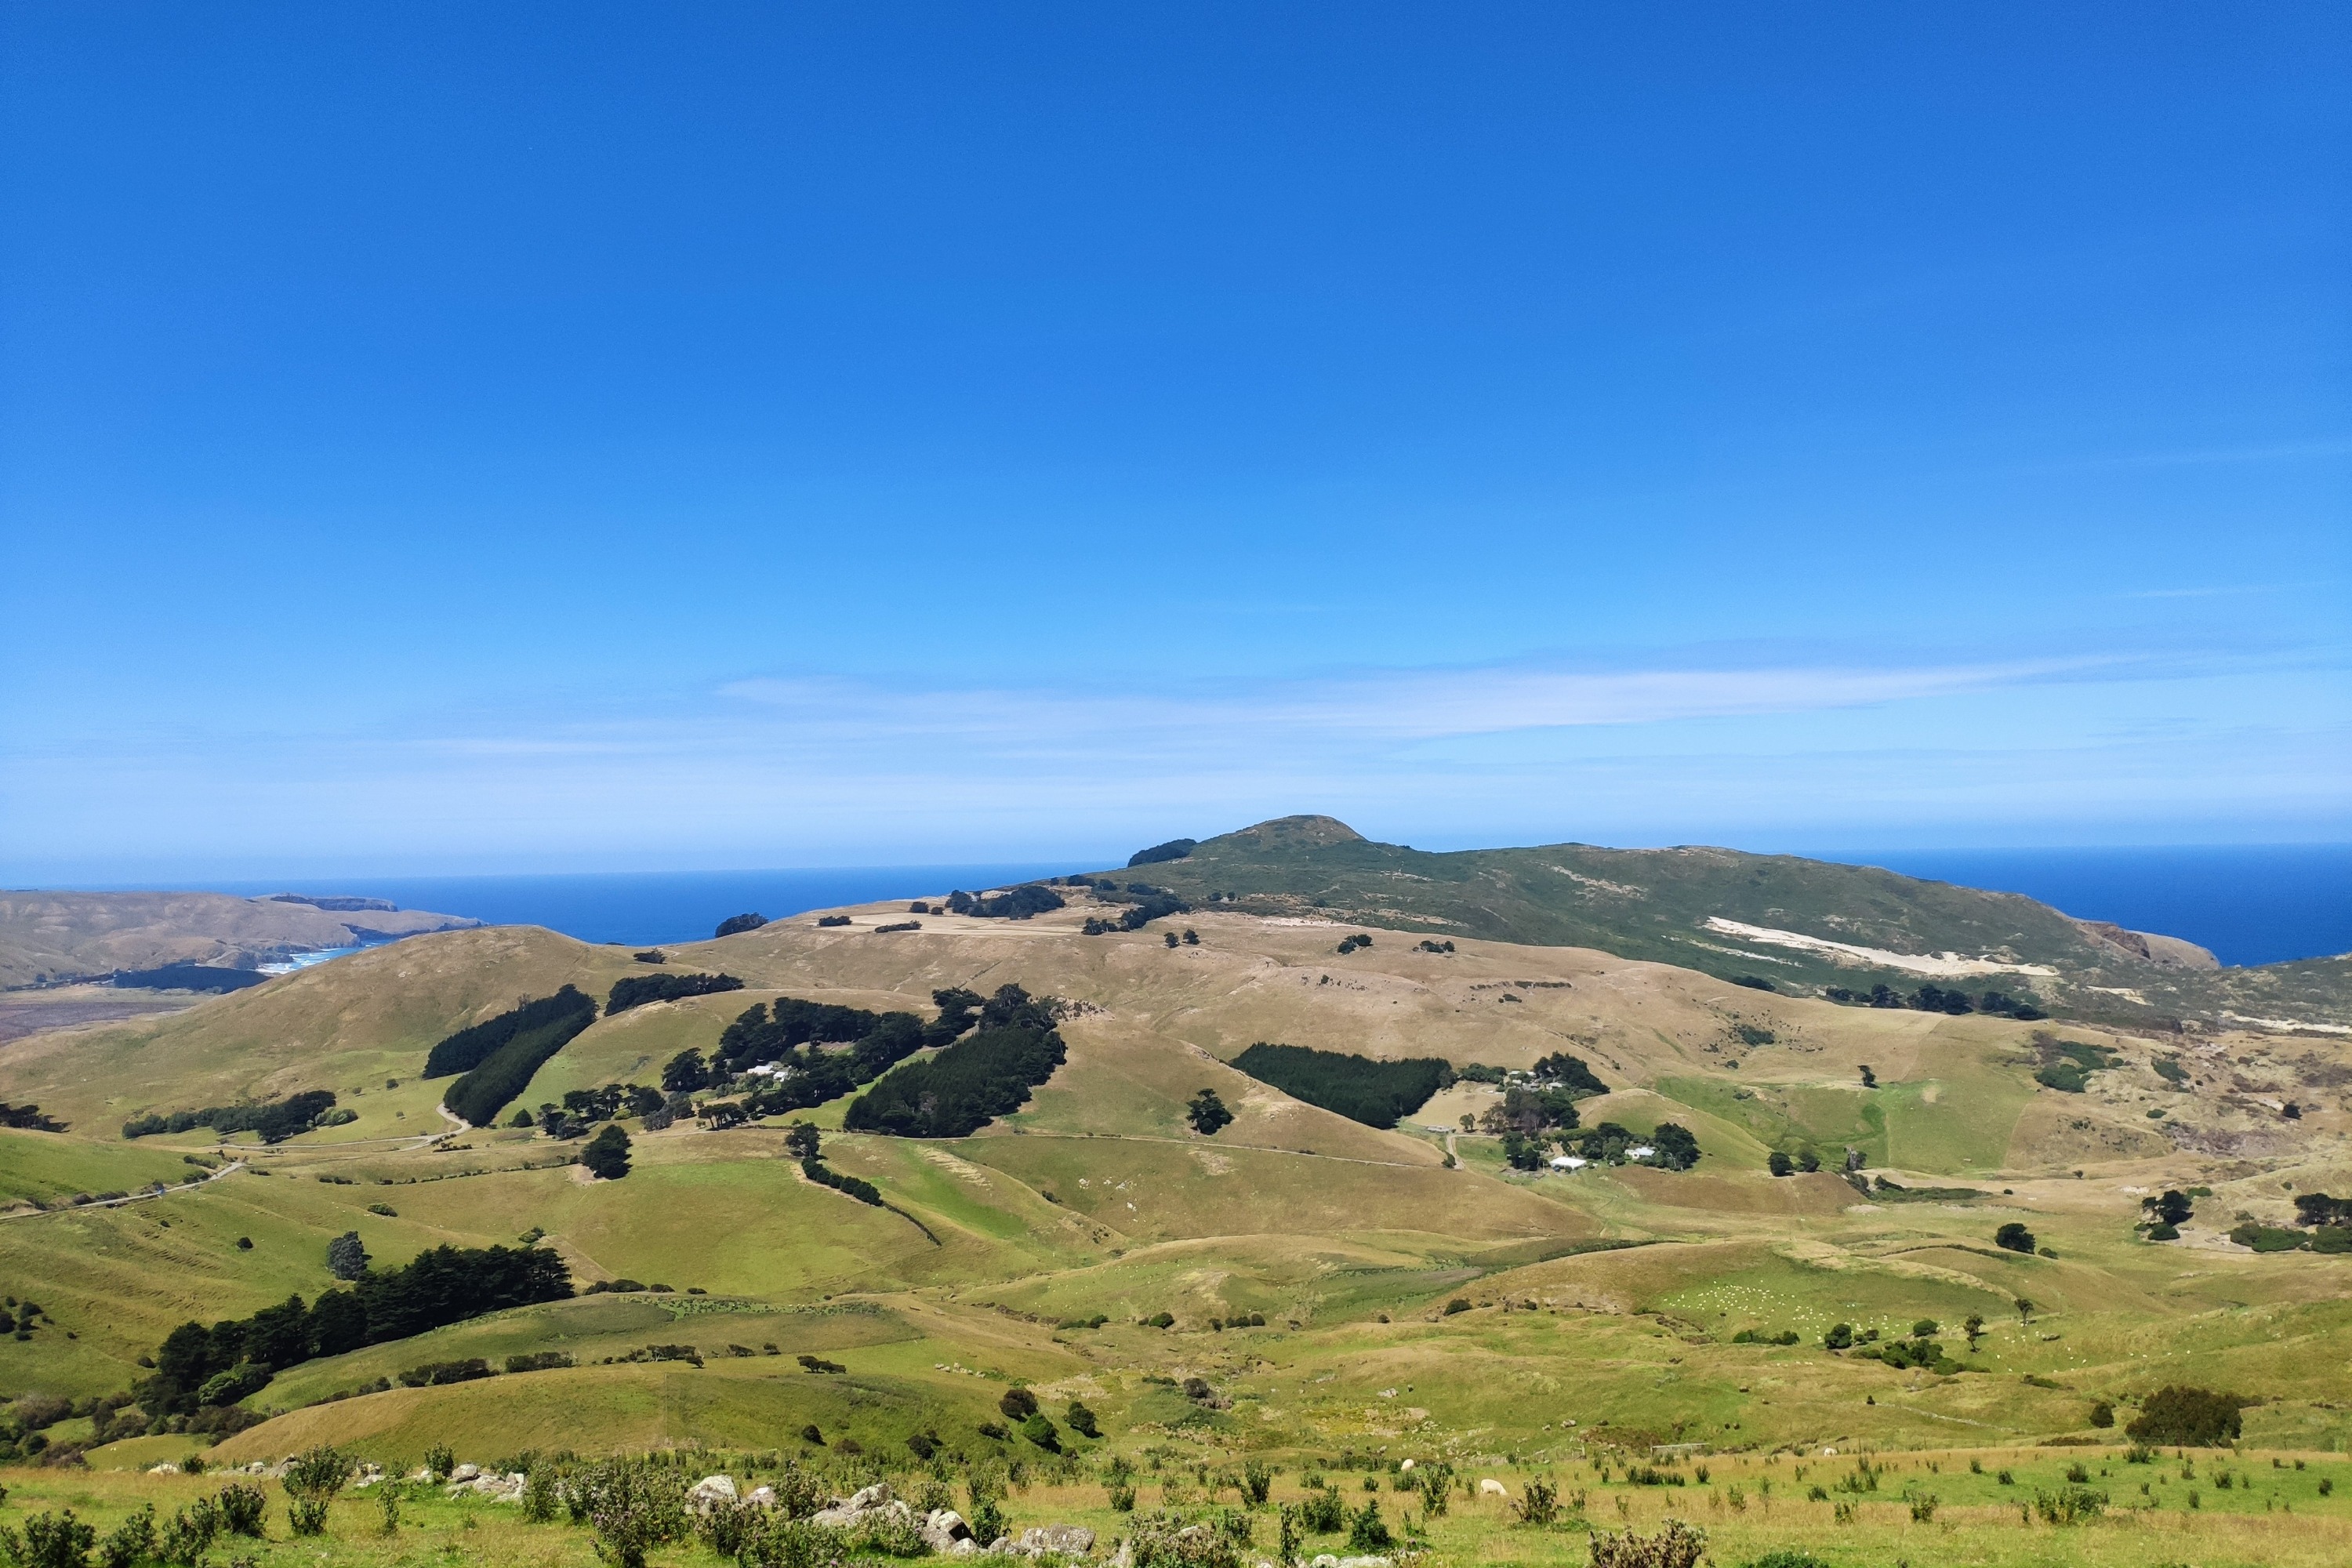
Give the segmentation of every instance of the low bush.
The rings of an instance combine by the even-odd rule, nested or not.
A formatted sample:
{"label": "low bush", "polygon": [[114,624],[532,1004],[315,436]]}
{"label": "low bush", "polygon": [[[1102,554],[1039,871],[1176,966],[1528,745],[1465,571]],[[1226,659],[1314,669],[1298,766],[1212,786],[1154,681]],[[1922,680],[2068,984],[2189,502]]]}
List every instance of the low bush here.
{"label": "low bush", "polygon": [[1676,1519],[1667,1519],[1658,1534],[1645,1538],[1629,1530],[1620,1534],[1595,1530],[1590,1539],[1591,1568],[1696,1568],[1706,1550],[1706,1533]]}

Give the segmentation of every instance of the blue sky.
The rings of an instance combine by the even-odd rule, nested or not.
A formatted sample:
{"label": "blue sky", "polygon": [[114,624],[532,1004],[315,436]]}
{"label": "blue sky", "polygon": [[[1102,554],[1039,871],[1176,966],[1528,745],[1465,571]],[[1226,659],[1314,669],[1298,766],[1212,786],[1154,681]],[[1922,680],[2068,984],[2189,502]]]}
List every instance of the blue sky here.
{"label": "blue sky", "polygon": [[2351,13],[2329,5],[1291,7],[563,5],[12,6],[0,18],[0,879],[125,881],[304,872],[581,869],[1083,857],[1304,809],[1428,847],[1564,839],[1755,847],[2289,841],[2352,838]]}

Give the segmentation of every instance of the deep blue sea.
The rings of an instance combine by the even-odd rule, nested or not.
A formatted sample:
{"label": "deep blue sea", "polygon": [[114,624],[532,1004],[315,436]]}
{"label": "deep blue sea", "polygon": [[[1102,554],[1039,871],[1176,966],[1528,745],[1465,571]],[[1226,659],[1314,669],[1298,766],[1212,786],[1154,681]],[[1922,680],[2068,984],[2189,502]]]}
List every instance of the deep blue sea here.
{"label": "deep blue sea", "polygon": [[2352,952],[2352,845],[2063,849],[1920,850],[1820,854],[1814,858],[1879,866],[1908,875],[1977,888],[2025,894],[2078,918],[2107,921],[2135,930],[2175,935],[2209,948],[2227,965],[2252,965]]}
{"label": "deep blue sea", "polygon": [[[1917,877],[2026,894],[2075,916],[2182,937],[2213,950],[2227,964],[2252,964],[2352,952],[2352,845],[2332,846],[1839,852],[1815,858],[1880,866]],[[1067,870],[1067,865],[1002,864],[700,872],[467,877],[360,877],[284,883],[215,882],[212,889],[250,895],[282,891],[382,897],[407,908],[466,915],[497,923],[535,923],[588,941],[653,944],[709,938],[719,921],[747,910],[775,918],[835,905],[981,889]]]}

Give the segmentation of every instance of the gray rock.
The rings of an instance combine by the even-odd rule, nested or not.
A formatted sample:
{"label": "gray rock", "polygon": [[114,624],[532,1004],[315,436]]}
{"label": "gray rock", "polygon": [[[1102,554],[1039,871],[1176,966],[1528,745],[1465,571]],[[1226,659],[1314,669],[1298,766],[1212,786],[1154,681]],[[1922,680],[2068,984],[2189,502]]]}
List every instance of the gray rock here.
{"label": "gray rock", "polygon": [[969,1542],[971,1535],[969,1526],[960,1514],[950,1508],[932,1511],[924,1517],[919,1527],[925,1543],[935,1552],[953,1552],[959,1542]]}
{"label": "gray rock", "polygon": [[1049,1553],[1066,1557],[1083,1557],[1090,1554],[1095,1542],[1095,1534],[1091,1530],[1082,1527],[1056,1524],[1025,1530],[1008,1550],[1033,1558]]}
{"label": "gray rock", "polygon": [[703,1478],[688,1492],[688,1504],[698,1514],[707,1515],[722,1504],[732,1504],[739,1500],[738,1489],[732,1478],[725,1475],[713,1475]]}
{"label": "gray rock", "polygon": [[480,1467],[470,1463],[458,1465],[450,1474],[449,1479],[453,1483],[467,1482],[478,1479],[482,1473]]}
{"label": "gray rock", "polygon": [[762,1485],[756,1488],[743,1500],[747,1505],[765,1509],[772,1508],[776,1501],[776,1494],[771,1486]]}

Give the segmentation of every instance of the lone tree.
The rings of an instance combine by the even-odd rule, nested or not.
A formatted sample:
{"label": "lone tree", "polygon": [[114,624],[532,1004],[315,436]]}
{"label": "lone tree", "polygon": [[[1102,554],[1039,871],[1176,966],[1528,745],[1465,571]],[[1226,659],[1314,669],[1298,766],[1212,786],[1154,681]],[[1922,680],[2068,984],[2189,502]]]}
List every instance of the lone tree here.
{"label": "lone tree", "polygon": [[2036,1242],[2034,1236],[2024,1224],[2013,1221],[2002,1225],[1997,1230],[1993,1238],[1995,1245],[2001,1248],[2021,1254],[2031,1255],[2035,1251]]}
{"label": "lone tree", "polygon": [[807,1160],[821,1157],[821,1135],[818,1128],[804,1121],[792,1123],[786,1133],[784,1145],[788,1154],[796,1159]]}
{"label": "lone tree", "polygon": [[328,1243],[326,1258],[328,1269],[336,1279],[347,1281],[356,1281],[368,1272],[370,1258],[356,1231],[347,1231]]}
{"label": "lone tree", "polygon": [[1225,1107],[1213,1089],[1202,1088],[1187,1104],[1187,1119],[1195,1131],[1204,1136],[1213,1136],[1220,1129],[1234,1121],[1233,1113]]}
{"label": "lone tree", "polygon": [[2132,1441],[2149,1445],[2221,1447],[2241,1436],[2241,1400],[2233,1394],[2200,1388],[2173,1385],[2166,1387],[2148,1396],[2142,1405],[2142,1414],[2125,1428]]}
{"label": "lone tree", "polygon": [[1962,1324],[1969,1352],[1975,1353],[1985,1327],[1986,1321],[1981,1314],[1971,1312]]}
{"label": "lone tree", "polygon": [[608,1123],[583,1149],[580,1161],[598,1178],[615,1181],[630,1173],[630,1140],[617,1123]]}
{"label": "lone tree", "polygon": [[1793,1173],[1795,1167],[1789,1155],[1780,1151],[1773,1151],[1768,1157],[1768,1168],[1771,1175],[1778,1177],[1785,1177]]}

